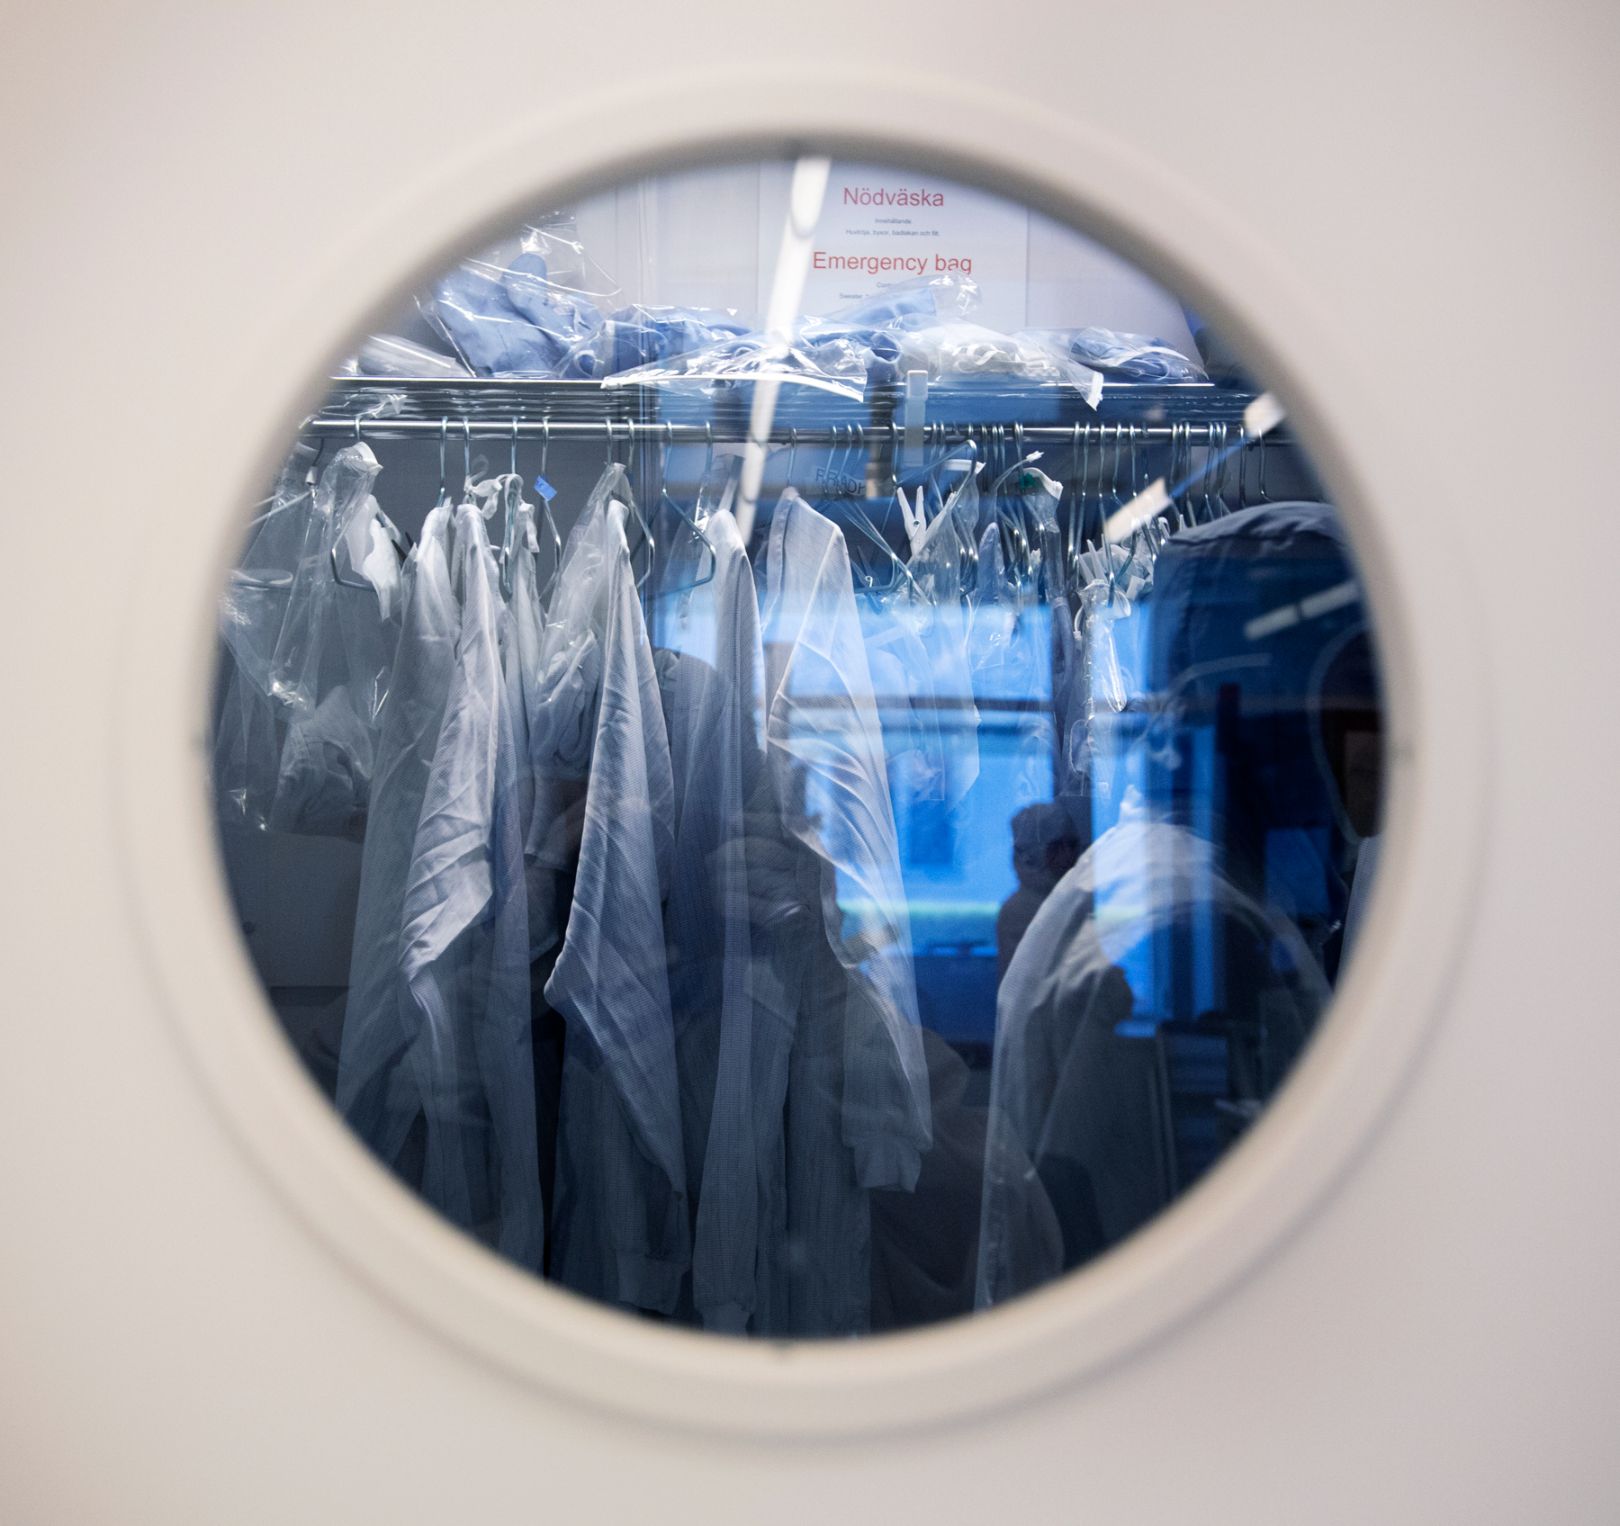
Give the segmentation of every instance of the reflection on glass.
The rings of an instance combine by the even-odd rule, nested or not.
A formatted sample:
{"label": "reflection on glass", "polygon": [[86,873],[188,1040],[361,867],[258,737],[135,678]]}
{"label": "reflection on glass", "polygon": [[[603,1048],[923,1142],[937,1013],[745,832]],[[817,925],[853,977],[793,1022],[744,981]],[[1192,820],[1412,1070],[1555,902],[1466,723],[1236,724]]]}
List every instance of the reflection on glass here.
{"label": "reflection on glass", "polygon": [[[794,231],[801,314],[763,313],[785,287],[770,263],[793,179],[785,165],[746,166],[621,186],[451,270],[338,378],[258,513],[223,601],[213,775],[227,877],[253,960],[292,1044],[352,1130],[402,1183],[484,1245],[560,1287],[639,1315],[736,1335],[827,1338],[912,1327],[994,1306],[1087,1263],[1163,1211],[1252,1126],[1318,1027],[1359,925],[1377,852],[1383,751],[1380,682],[1351,550],[1286,424],[1175,299],[1091,242],[997,199],[897,171],[820,165],[817,220]],[[884,257],[979,238],[948,270],[886,271]],[[628,226],[670,229],[657,249],[625,246]]]}

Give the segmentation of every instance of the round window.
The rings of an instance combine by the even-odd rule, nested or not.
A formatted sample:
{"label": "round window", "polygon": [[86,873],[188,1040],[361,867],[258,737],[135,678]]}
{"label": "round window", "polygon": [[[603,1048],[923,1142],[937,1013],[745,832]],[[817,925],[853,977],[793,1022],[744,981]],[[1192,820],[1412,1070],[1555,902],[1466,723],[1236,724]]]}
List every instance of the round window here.
{"label": "round window", "polygon": [[1002,197],[891,166],[808,159],[744,162],[629,181],[532,218],[434,278],[342,367],[256,510],[222,600],[211,771],[226,877],[250,956],[277,1018],[312,1079],[375,1158],[444,1219],[537,1278],[641,1317],[737,1336],[829,1338],[914,1328],[997,1306],[1089,1264],[1188,1193],[1255,1124],[1320,1026],[1353,947],[1378,853],[1384,755],[1381,680],[1352,548],[1279,400],[1173,292],[1080,232]]}

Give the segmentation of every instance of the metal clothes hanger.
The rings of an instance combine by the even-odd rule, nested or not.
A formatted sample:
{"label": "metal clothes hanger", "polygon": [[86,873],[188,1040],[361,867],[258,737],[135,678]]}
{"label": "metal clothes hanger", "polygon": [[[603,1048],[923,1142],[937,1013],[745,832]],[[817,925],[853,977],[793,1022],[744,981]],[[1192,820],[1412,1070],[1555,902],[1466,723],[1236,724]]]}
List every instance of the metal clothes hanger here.
{"label": "metal clothes hanger", "polygon": [[[1198,522],[1197,507],[1189,486],[1172,505],[1174,520],[1173,530],[1177,533],[1195,527]],[[1172,483],[1187,483],[1191,476],[1194,450],[1193,439],[1193,426],[1189,423],[1182,426],[1180,459],[1176,471],[1171,478]]]}
{"label": "metal clothes hanger", "polygon": [[1241,440],[1235,452],[1228,449],[1230,425],[1224,422],[1219,425],[1220,453],[1212,505],[1218,518],[1228,517],[1234,511],[1226,498],[1225,489],[1227,474],[1227,465],[1229,460],[1241,470],[1242,445]]}
{"label": "metal clothes hanger", "polygon": [[[373,593],[373,584],[363,579],[350,579],[345,577],[340,568],[338,556],[339,541],[335,539],[329,550],[329,564],[333,579],[341,587]],[[377,519],[383,524],[395,547],[396,553],[401,554],[399,542],[401,533],[377,509]],[[355,445],[362,443],[360,415],[356,414],[353,420]]]}
{"label": "metal clothes hanger", "polygon": [[1073,485],[1064,525],[1066,536],[1064,567],[1067,592],[1072,596],[1078,592],[1082,574],[1081,554],[1084,523],[1084,499],[1083,494],[1085,471],[1082,440],[1082,426],[1078,421],[1073,424],[1070,462]]}
{"label": "metal clothes hanger", "polygon": [[509,462],[510,469],[502,486],[501,505],[504,514],[502,544],[500,556],[499,586],[503,599],[510,603],[514,591],[513,566],[520,549],[520,540],[526,545],[527,537],[522,534],[525,504],[522,494],[522,480],[517,471],[518,419],[513,415]]}
{"label": "metal clothes hanger", "polygon": [[[698,565],[701,573],[703,552],[708,552],[709,568],[691,582],[678,585],[661,591],[670,595],[687,593],[712,581],[717,573],[718,559],[712,542],[694,517],[686,512],[668,491],[666,478],[660,473],[660,506],[667,507],[690,531],[697,539],[702,549],[698,557]],[[673,421],[666,422],[666,439],[664,463],[667,468],[668,452],[673,446]]]}
{"label": "metal clothes hanger", "polygon": [[[903,580],[915,596],[919,591],[918,586],[904,562],[895,552],[885,536],[872,523],[863,506],[852,497],[841,503],[844,518],[885,555],[894,571],[888,583],[879,585],[866,569],[857,569],[865,594],[875,602],[882,595],[895,591]],[[845,427],[849,430],[849,443],[845,450],[852,461],[858,450],[858,425],[833,425],[835,445]],[[839,463],[842,468],[844,458],[841,454]]]}
{"label": "metal clothes hanger", "polygon": [[1203,500],[1203,518],[1206,523],[1225,517],[1228,510],[1221,496],[1222,485],[1226,476],[1228,461],[1228,426],[1224,423],[1218,425],[1213,423],[1208,426],[1209,440],[1208,453],[1211,469],[1207,472]]}
{"label": "metal clothes hanger", "polygon": [[[998,520],[1011,543],[1012,549],[1007,561],[1021,582],[1038,582],[1042,571],[1042,555],[1039,544],[1039,527],[1026,504],[1022,491],[1015,495],[1016,519],[1010,506],[1004,503],[1001,490],[1010,478],[1021,472],[1039,457],[1040,452],[1024,452],[1022,424],[1014,424],[1014,460],[995,480],[990,489],[990,495]],[[1005,426],[998,426],[998,444],[1005,445]],[[1008,547],[1004,540],[1004,555]]]}
{"label": "metal clothes hanger", "polygon": [[[539,598],[543,606],[547,603],[559,577],[563,551],[563,541],[549,495],[537,486],[537,492],[540,498],[540,516],[553,546],[553,566],[549,577],[539,590]],[[542,445],[538,481],[550,485],[546,475],[549,461],[550,433],[550,421],[548,413],[542,421]]]}
{"label": "metal clothes hanger", "polygon": [[[617,437],[612,420],[606,423],[607,454],[603,470],[604,475],[613,467],[619,467],[624,471],[625,483],[624,506],[639,530],[646,550],[645,564],[640,573],[634,576],[638,596],[646,607],[647,587],[652,573],[657,547],[651,526],[636,500],[629,474],[628,463],[619,463],[616,453]],[[634,553],[630,552],[632,569],[634,575]]]}
{"label": "metal clothes hanger", "polygon": [[[318,439],[315,451],[304,471],[303,490],[278,500],[275,492],[259,502],[257,508],[269,507],[249,521],[247,528],[250,532],[277,514],[286,512],[307,501],[312,505],[318,467],[325,450],[326,440],[324,435]],[[232,568],[230,575],[233,585],[270,591],[290,590],[293,580],[291,573],[286,582],[276,582],[254,577],[237,568]],[[300,449],[307,451],[308,447],[301,440],[292,454],[296,455]],[[278,480],[284,481],[288,466],[284,465],[282,475]]]}

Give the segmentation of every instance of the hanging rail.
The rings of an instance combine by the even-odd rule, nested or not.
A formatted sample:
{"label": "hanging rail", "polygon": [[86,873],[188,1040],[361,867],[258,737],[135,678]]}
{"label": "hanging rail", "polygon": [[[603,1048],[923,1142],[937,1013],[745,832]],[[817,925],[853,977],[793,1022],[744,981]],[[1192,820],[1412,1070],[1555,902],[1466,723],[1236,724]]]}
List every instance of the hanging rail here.
{"label": "hanging rail", "polygon": [[[379,440],[444,439],[452,444],[467,440],[533,440],[668,445],[744,444],[750,437],[746,427],[668,421],[508,419],[431,419],[319,414],[305,421],[302,433],[316,437]],[[935,421],[921,426],[926,444],[943,445],[972,440],[979,443],[1025,443],[1056,446],[1080,443],[1185,443],[1213,446],[1234,429],[1226,422],[1159,424],[1097,422],[1047,425]],[[766,444],[861,448],[873,444],[892,445],[902,437],[903,427],[896,422],[866,423],[852,422],[821,427],[774,427]],[[1274,434],[1273,443],[1287,443]]]}
{"label": "hanging rail", "polygon": [[[372,440],[453,439],[506,440],[517,439],[638,444],[746,443],[751,415],[747,386],[694,392],[535,378],[400,379],[338,377],[305,427],[315,437],[355,436],[356,426]],[[809,388],[782,388],[767,443],[881,448],[901,443],[1014,440],[1019,431],[1027,442],[1053,447],[1080,440],[1113,442],[1122,424],[1141,444],[1186,440],[1186,426],[1193,426],[1193,443],[1208,443],[1223,427],[1235,434],[1249,423],[1250,411],[1262,398],[1252,390],[1200,384],[1112,384],[1094,411],[1073,387],[936,386],[927,393],[925,424],[908,411],[904,394],[893,386],[874,387],[860,400]]]}

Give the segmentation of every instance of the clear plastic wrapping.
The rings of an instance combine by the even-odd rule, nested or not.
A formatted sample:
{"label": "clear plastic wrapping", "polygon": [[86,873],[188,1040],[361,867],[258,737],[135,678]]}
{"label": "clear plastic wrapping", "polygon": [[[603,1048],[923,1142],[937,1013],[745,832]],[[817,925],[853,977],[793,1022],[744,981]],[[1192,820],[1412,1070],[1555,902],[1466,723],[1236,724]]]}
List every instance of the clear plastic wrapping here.
{"label": "clear plastic wrapping", "polygon": [[942,740],[942,793],[949,809],[956,810],[976,781],[979,773],[979,724],[968,645],[969,612],[963,597],[962,579],[979,514],[979,494],[976,474],[970,470],[922,531],[909,565],[920,638],[926,658],[930,697],[950,728]]}
{"label": "clear plastic wrapping", "polygon": [[465,378],[472,373],[456,356],[443,354],[402,336],[389,334],[368,336],[354,356],[340,368],[340,374],[349,376],[454,379]]}
{"label": "clear plastic wrapping", "polygon": [[224,689],[215,743],[216,778],[227,821],[290,832],[359,836],[363,826],[378,727],[397,639],[401,569],[397,542],[370,492],[380,468],[368,446],[358,444],[338,452],[313,485],[303,480],[313,453],[301,450],[283,471],[272,501],[221,602],[222,636],[232,664]]}
{"label": "clear plastic wrapping", "polygon": [[548,228],[529,228],[517,253],[505,259],[492,256],[467,260],[444,276],[420,305],[427,320],[446,341],[467,370],[478,376],[564,376],[568,355],[604,325],[601,303],[616,294],[616,289],[591,265],[578,242]]}
{"label": "clear plastic wrapping", "polygon": [[332,557],[339,544],[351,550],[351,532],[363,540],[378,511],[371,490],[382,468],[368,445],[358,444],[343,448],[324,469],[314,490],[313,504],[271,666],[270,681],[272,695],[293,714],[310,714],[317,704],[322,683],[322,665],[331,653],[326,643],[328,621],[336,622],[336,595],[341,591]]}
{"label": "clear plastic wrapping", "polygon": [[978,289],[970,279],[946,276],[899,284],[823,317],[803,317],[786,336],[733,332],[707,344],[620,373],[614,380],[626,385],[749,380],[767,377],[816,387],[857,400],[870,386],[896,383],[910,371],[924,371],[932,380],[1004,377],[1021,385],[1066,385],[1078,387],[1094,406],[1102,388],[1099,375],[1079,361],[1043,343],[997,332],[966,320],[978,303]]}
{"label": "clear plastic wrapping", "polygon": [[1201,366],[1160,339],[1095,327],[1060,329],[1031,329],[1021,331],[1018,339],[1044,347],[1060,357],[1123,381],[1142,383],[1205,382],[1208,378]]}
{"label": "clear plastic wrapping", "polygon": [[985,1308],[1037,1287],[1113,1245],[1168,1205],[1177,1188],[1162,1079],[1161,1027],[1169,1023],[1203,1025],[1252,1054],[1256,1074],[1283,1075],[1312,1032],[1330,994],[1320,969],[1293,924],[1233,885],[1210,842],[1181,827],[1134,812],[1096,840],[1046,899],[1013,957],[998,994],[976,1302]]}
{"label": "clear plastic wrapping", "polygon": [[311,537],[318,545],[319,527],[312,513],[313,485],[308,475],[315,456],[314,448],[300,445],[284,465],[238,565],[232,571],[219,607],[224,673],[214,739],[214,789],[222,821],[263,830],[267,826],[275,795],[285,723],[272,696],[272,672],[294,582]]}
{"label": "clear plastic wrapping", "polygon": [[700,351],[746,333],[746,326],[737,321],[735,311],[635,304],[612,311],[593,331],[577,339],[564,357],[559,372],[563,377],[593,380]]}
{"label": "clear plastic wrapping", "polygon": [[1057,350],[1022,335],[1009,335],[969,322],[921,322],[913,318],[897,321],[891,333],[899,352],[895,362],[899,376],[914,370],[924,370],[932,381],[1004,378],[1021,386],[1070,386],[1079,389],[1093,408],[1102,394],[1102,379],[1096,370]]}

